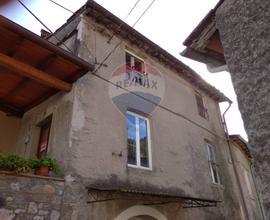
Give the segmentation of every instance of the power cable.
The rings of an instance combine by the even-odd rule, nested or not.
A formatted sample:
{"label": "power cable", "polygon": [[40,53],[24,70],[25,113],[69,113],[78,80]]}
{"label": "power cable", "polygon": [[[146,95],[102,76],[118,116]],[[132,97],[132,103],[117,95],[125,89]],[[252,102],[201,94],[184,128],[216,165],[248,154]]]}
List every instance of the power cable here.
{"label": "power cable", "polygon": [[62,5],[52,0],[49,0],[49,1],[62,8],[63,9],[64,9],[69,12],[73,14],[76,12],[74,12]]}
{"label": "power cable", "polygon": [[136,7],[140,1],[141,0],[137,0],[136,2],[129,12],[124,19],[124,22],[128,17],[133,11]]}
{"label": "power cable", "polygon": [[64,45],[64,46],[69,52],[73,53],[71,49],[64,44],[52,31],[49,27],[47,27],[34,13],[20,0],[16,0],[33,16],[43,27],[44,27],[60,42]]}
{"label": "power cable", "polygon": [[[103,60],[93,72],[91,72],[93,75],[94,76],[114,86],[118,87],[123,90],[140,98],[156,106],[173,114],[186,120],[200,128],[217,137],[223,140],[225,140],[225,138],[223,138],[217,134],[206,128],[194,121],[180,113],[176,112],[173,110],[165,106],[159,104],[136,93],[116,84],[113,82],[105,78],[98,74],[97,75],[98,70],[102,67],[107,60],[118,47],[122,44],[123,40],[122,40],[117,44],[115,45],[113,49],[109,52]],[[138,23],[145,14],[151,7],[155,1],[156,0],[152,0],[152,1],[149,5],[144,11],[141,15],[132,26],[133,27]],[[119,26],[119,27],[123,25],[123,24]],[[133,10],[135,8],[134,6]]]}
{"label": "power cable", "polygon": [[[136,2],[129,12],[123,20],[123,21],[127,21],[126,20],[130,15],[136,7],[140,1],[141,0],[137,0]],[[110,43],[113,38],[115,35],[114,33],[109,39],[107,42],[108,43]],[[116,32],[119,30],[120,30],[124,23],[121,23],[123,24],[119,25]]]}
{"label": "power cable", "polygon": [[133,25],[132,27],[134,27],[141,19],[145,14],[151,7],[155,1],[156,0],[152,0],[152,1],[146,9],[136,21]]}
{"label": "power cable", "polygon": [[129,89],[123,87],[105,78],[98,74],[94,73],[92,73],[94,76],[106,82],[131,94],[144,100],[145,101],[150,103],[164,110],[173,114],[186,120],[200,128],[217,137],[223,140],[227,140],[226,139],[222,137],[217,134],[206,128],[194,121],[180,113],[176,112],[173,110],[165,106],[161,105],[160,104],[153,101],[145,97],[134,92],[129,90]]}
{"label": "power cable", "polygon": [[[106,61],[117,48],[122,44],[123,40],[122,39],[119,43],[114,46],[114,47],[107,55],[103,60],[98,66],[92,73],[96,73],[104,64]],[[131,27],[134,27],[141,19],[150,8],[156,0],[152,0],[152,1],[149,5],[143,12],[142,14]]]}
{"label": "power cable", "polygon": [[[200,128],[217,137],[218,137],[223,140],[224,138],[221,137],[210,130],[204,127],[196,122],[192,120],[180,113],[176,112],[173,110],[165,106],[161,105],[134,92],[119,85],[118,85],[111,81],[105,78],[98,74],[97,73],[98,70],[103,66],[106,61],[111,55],[120,45],[123,41],[122,39],[107,55],[99,65],[92,73],[94,76],[114,86],[118,87],[123,90],[152,104],[164,110],[184,119],[195,125]],[[53,34],[55,38],[61,42],[57,37],[29,8],[20,1],[22,0],[16,0],[33,16],[48,30]],[[156,0],[153,0],[136,21],[132,26],[133,27],[138,23],[145,14],[151,7],[155,1]],[[140,0],[138,0],[132,8],[128,14],[125,19],[129,16],[137,5]],[[73,13],[73,12],[57,3],[51,0],[48,0],[67,10]],[[64,44],[62,45],[66,46],[69,51],[71,50]],[[118,26],[121,27],[122,25]]]}

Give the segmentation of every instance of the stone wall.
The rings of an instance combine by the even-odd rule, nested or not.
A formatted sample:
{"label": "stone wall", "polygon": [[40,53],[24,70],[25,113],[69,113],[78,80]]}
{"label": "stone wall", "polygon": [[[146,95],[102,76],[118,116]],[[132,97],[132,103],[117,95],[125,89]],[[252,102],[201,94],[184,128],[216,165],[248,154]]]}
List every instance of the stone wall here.
{"label": "stone wall", "polygon": [[262,193],[262,198],[267,212],[267,219],[270,219],[270,186],[269,188],[270,176],[269,170],[270,162],[269,158],[270,156],[270,116],[269,94],[270,90],[269,84],[270,80],[269,70],[270,60],[269,46],[270,44],[270,0],[252,0],[248,1],[240,0],[226,0],[217,12],[216,18],[219,31],[225,54],[226,61],[231,75],[236,94],[238,98],[239,108],[242,115],[251,146],[255,164],[255,169]]}
{"label": "stone wall", "polygon": [[51,178],[44,178],[33,176],[27,176],[7,175],[0,172],[0,219],[3,220],[59,220],[62,206],[62,198],[64,190],[64,181],[59,179]]}

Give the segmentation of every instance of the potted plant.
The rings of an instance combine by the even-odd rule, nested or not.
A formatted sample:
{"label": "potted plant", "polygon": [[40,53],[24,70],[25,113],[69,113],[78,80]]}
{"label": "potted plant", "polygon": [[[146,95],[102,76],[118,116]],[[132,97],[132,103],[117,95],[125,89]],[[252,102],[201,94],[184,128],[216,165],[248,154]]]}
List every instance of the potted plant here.
{"label": "potted plant", "polygon": [[0,155],[0,169],[6,171],[12,171],[16,173],[28,173],[32,170],[29,164],[27,159],[24,158],[17,155],[8,155],[6,156]]}
{"label": "potted plant", "polygon": [[62,173],[62,168],[58,162],[50,157],[46,156],[47,157],[38,158],[40,159],[35,158],[31,158],[30,161],[31,167],[35,169],[35,174],[43,176],[49,176],[49,171],[51,171],[55,174],[58,175]]}
{"label": "potted plant", "polygon": [[5,157],[2,155],[0,155],[0,170],[4,171],[8,169],[6,169]]}

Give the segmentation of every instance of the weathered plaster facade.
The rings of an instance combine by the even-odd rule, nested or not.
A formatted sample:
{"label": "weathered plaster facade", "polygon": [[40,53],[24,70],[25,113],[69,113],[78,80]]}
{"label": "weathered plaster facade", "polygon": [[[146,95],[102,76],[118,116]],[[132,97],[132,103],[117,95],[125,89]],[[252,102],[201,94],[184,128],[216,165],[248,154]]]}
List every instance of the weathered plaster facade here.
{"label": "weathered plaster facade", "polygon": [[[164,82],[165,91],[160,104],[170,109],[171,111],[158,107],[149,115],[151,144],[152,166],[151,170],[133,168],[127,166],[127,139],[126,116],[114,105],[109,94],[108,83],[90,73],[83,76],[74,84],[71,93],[58,93],[24,114],[17,140],[17,152],[21,155],[28,157],[36,154],[40,129],[38,124],[48,117],[52,115],[52,123],[49,142],[48,153],[57,159],[65,160],[65,192],[62,196],[62,220],[97,220],[104,219],[108,220],[147,219],[167,220],[176,219],[192,219],[205,220],[228,219],[237,220],[243,219],[239,199],[239,192],[217,101],[216,96],[210,96],[202,85],[206,86],[204,82],[199,85],[189,80],[185,72],[188,68],[183,66],[180,72],[151,55],[144,47],[118,35],[108,42],[113,33],[109,28],[100,23],[95,21],[85,13],[77,15],[55,33],[79,56],[89,62],[101,63],[105,56],[120,42],[122,42],[96,74],[109,81],[116,68],[125,64],[125,54],[127,50],[142,58],[146,62],[160,71]],[[119,191],[121,199],[109,201],[90,203],[91,197],[89,193],[93,188],[102,190],[111,189],[120,189],[150,193],[152,197],[158,200],[158,196],[165,195],[203,199],[218,201],[217,207],[185,209],[183,204],[179,202],[158,205],[150,204],[146,205],[142,194],[139,200],[127,201]],[[216,149],[216,154],[220,172],[221,184],[213,184],[210,172],[206,144],[206,140],[212,143]],[[195,90],[202,95],[209,118],[199,116],[195,96]],[[192,70],[188,70],[191,78],[196,76]],[[132,107],[124,103],[123,108],[126,110]],[[136,110],[143,111],[140,106],[135,106]]]}
{"label": "weathered plaster facade", "polygon": [[270,34],[269,24],[270,18],[270,3],[268,0],[252,1],[246,1],[226,0],[216,13],[217,26],[219,30],[220,35],[225,54],[226,61],[230,71],[234,87],[237,95],[239,106],[252,149],[252,153],[254,157],[254,163],[260,190],[263,192],[262,196],[267,214],[267,219],[270,219],[270,188],[269,159],[270,153],[269,142],[270,138],[269,134],[270,124],[268,119],[270,110],[269,99],[269,72],[270,56],[269,56]]}
{"label": "weathered plaster facade", "polygon": [[0,154],[3,153],[1,154],[15,153],[16,151],[16,138],[17,138],[20,126],[20,122],[21,120],[15,117],[10,117],[6,116],[3,112],[0,112],[0,122],[1,120],[0,127],[0,133],[2,138],[0,138]]}
{"label": "weathered plaster facade", "polygon": [[245,204],[247,208],[248,216],[249,219],[259,220],[262,219],[262,215],[261,204],[260,204],[258,199],[257,188],[255,184],[253,166],[247,144],[243,143],[242,144],[240,139],[240,143],[234,140],[233,140],[230,135],[230,143],[232,147],[233,155],[235,164],[243,193]]}
{"label": "weathered plaster facade", "polygon": [[[151,133],[153,170],[138,169],[127,167],[127,143],[126,118],[114,105],[108,94],[108,84],[88,73],[73,84],[72,92],[65,94],[59,93],[28,112],[24,115],[17,146],[21,146],[26,137],[29,141],[23,149],[19,149],[20,154],[30,156],[36,153],[37,140],[39,129],[36,125],[48,116],[53,115],[49,149],[49,153],[56,158],[65,160],[66,176],[66,193],[63,201],[68,208],[69,214],[63,219],[101,219],[114,219],[127,209],[136,205],[143,205],[144,201],[129,202],[123,201],[118,201],[89,204],[88,188],[94,187],[136,189],[156,193],[164,192],[173,195],[217,200],[222,202],[213,208],[183,209],[180,203],[153,207],[168,219],[241,219],[237,185],[236,184],[227,144],[217,101],[191,83],[181,78],[175,70],[167,67],[137,47],[118,37],[114,37],[111,43],[107,42],[112,33],[106,28],[100,24],[94,23],[92,19],[83,15],[75,26],[78,31],[65,41],[83,58],[90,61],[95,57],[97,62],[101,62],[105,55],[110,50],[121,40],[123,41],[106,62],[107,66],[100,69],[97,73],[109,80],[112,72],[121,65],[125,64],[125,49],[130,50],[161,71],[165,85],[165,93],[161,104],[186,117],[193,120],[196,124],[192,123],[184,118],[158,108],[149,116]],[[222,185],[213,184],[209,170],[205,140],[209,141],[215,145],[219,164]],[[202,94],[209,115],[209,119],[202,118],[198,113],[194,94],[196,89]],[[63,32],[68,33],[74,23],[73,21],[64,29],[59,31],[59,35]]]}

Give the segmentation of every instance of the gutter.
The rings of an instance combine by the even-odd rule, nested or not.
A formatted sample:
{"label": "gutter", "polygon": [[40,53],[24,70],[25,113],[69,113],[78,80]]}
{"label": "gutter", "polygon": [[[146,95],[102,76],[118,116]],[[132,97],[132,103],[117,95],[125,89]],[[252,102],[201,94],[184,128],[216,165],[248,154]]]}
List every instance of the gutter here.
{"label": "gutter", "polygon": [[240,176],[236,167],[236,165],[235,158],[233,153],[231,144],[230,144],[228,132],[227,126],[225,118],[225,115],[231,106],[232,104],[232,102],[229,102],[229,105],[225,111],[222,115],[223,124],[225,132],[227,142],[231,159],[236,179],[237,184],[240,192],[241,202],[244,209],[244,213],[246,220],[250,220],[248,213],[248,209],[246,204],[245,202],[243,189],[240,182]]}
{"label": "gutter", "polygon": [[216,66],[211,65],[211,63],[206,63],[207,70],[211,73],[218,73],[224,71],[229,72],[228,66],[225,64],[225,65],[214,67]]}

